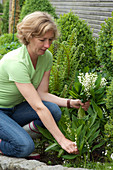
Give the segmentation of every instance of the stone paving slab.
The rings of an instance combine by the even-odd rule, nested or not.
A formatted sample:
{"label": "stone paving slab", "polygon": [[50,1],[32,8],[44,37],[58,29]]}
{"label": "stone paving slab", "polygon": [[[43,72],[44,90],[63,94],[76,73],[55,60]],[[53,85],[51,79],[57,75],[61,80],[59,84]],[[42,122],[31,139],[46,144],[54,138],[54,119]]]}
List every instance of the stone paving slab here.
{"label": "stone paving slab", "polygon": [[28,160],[21,158],[16,158],[8,157],[0,155],[0,170],[87,170],[89,169],[79,168],[69,168],[61,166],[62,165],[49,166],[42,162],[34,160]]}

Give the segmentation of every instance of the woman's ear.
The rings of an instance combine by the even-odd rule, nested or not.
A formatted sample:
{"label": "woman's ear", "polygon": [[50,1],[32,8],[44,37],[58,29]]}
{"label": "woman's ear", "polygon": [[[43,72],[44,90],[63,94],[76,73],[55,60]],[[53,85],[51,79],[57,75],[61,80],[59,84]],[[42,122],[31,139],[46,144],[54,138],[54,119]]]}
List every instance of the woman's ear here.
{"label": "woman's ear", "polygon": [[27,42],[31,43],[30,42],[30,41],[33,37],[34,36],[30,33],[27,37]]}

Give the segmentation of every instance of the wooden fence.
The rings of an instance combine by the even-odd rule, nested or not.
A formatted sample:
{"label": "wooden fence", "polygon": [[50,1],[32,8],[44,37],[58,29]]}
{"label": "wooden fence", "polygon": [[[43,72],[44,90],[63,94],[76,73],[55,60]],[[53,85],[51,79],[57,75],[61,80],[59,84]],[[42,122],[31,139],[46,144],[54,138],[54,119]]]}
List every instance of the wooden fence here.
{"label": "wooden fence", "polygon": [[91,27],[93,29],[94,29],[93,33],[95,37],[98,37],[98,32],[100,31],[101,27],[101,23],[104,23],[106,18],[111,17],[111,16],[113,9],[113,0],[80,0],[50,0],[51,4],[56,8],[56,13],[59,17],[60,13],[62,16],[64,13],[68,13],[71,9],[73,11],[75,15],[78,15],[81,19],[86,20]]}

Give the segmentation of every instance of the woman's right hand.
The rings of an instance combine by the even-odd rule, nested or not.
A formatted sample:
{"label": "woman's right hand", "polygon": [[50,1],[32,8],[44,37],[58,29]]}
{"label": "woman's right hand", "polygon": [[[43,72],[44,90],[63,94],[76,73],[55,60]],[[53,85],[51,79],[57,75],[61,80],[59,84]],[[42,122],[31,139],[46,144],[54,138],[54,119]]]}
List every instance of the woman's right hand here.
{"label": "woman's right hand", "polygon": [[79,152],[76,144],[74,143],[76,142],[73,142],[66,138],[63,138],[60,142],[61,147],[66,151],[71,154],[79,154]]}

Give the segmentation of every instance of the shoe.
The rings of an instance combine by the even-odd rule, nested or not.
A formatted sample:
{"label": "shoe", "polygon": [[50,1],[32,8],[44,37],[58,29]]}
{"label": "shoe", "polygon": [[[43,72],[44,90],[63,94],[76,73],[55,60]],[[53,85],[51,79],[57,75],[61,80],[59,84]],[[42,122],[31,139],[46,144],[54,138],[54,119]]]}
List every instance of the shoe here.
{"label": "shoe", "polygon": [[40,158],[40,154],[36,153],[34,153],[30,154],[27,158],[29,160],[39,160]]}
{"label": "shoe", "polygon": [[[3,155],[2,151],[0,149],[0,155]],[[0,139],[0,144],[2,140],[3,139]]]}
{"label": "shoe", "polygon": [[23,127],[26,132],[33,138],[31,139],[37,139],[35,138],[41,137],[41,133],[39,131],[35,126],[34,123],[34,121],[31,122]]}

